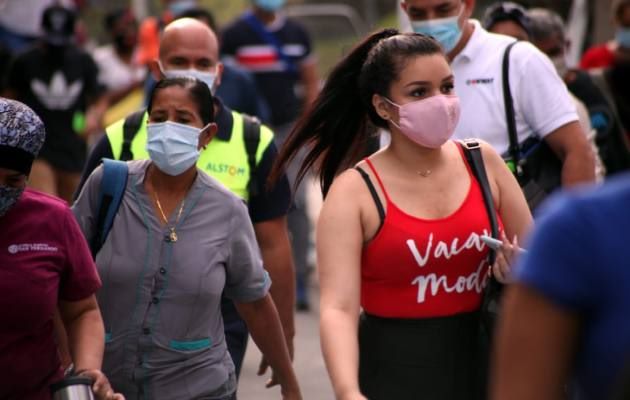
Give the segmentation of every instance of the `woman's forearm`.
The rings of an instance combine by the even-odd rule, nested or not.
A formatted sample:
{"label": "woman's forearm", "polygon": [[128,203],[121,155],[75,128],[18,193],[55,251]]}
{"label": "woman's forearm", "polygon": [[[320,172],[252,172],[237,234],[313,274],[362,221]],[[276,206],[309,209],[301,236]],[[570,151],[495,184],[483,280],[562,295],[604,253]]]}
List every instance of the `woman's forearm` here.
{"label": "woman's forearm", "polygon": [[[60,311],[65,324],[68,339],[68,343],[74,366],[76,371],[88,370],[101,368],[104,350],[104,329],[101,315],[95,299],[94,300],[83,300],[79,302],[65,303],[60,301]],[[81,304],[77,304],[85,301],[88,303]]]}
{"label": "woman's forearm", "polygon": [[276,375],[282,387],[283,392],[289,391],[299,395],[299,389],[296,377],[292,367],[282,328],[278,313],[269,294],[263,298],[254,302],[244,303],[235,303],[239,313],[246,323],[253,339],[256,344],[261,351]]}
{"label": "woman's forearm", "polygon": [[327,368],[337,399],[356,398],[360,392],[358,380],[358,362],[359,358],[358,341],[358,315],[351,315],[345,311],[333,308],[322,308],[320,316],[320,333],[322,349]]}

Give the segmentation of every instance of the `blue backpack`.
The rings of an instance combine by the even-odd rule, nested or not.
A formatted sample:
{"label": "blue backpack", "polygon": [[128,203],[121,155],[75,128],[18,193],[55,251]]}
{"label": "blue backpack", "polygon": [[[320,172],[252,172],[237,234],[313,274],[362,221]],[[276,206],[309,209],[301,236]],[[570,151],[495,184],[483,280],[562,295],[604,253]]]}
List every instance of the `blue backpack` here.
{"label": "blue backpack", "polygon": [[128,174],[128,167],[126,162],[104,158],[102,161],[103,169],[103,173],[98,200],[98,212],[96,222],[95,232],[90,243],[90,248],[94,259],[101,248],[107,237],[111,228],[124,194],[127,182]]}

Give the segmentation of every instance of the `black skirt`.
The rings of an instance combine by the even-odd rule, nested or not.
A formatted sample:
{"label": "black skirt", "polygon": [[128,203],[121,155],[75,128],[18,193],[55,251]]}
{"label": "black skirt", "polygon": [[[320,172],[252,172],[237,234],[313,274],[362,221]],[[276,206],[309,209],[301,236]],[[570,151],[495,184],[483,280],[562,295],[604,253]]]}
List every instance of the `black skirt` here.
{"label": "black skirt", "polygon": [[359,347],[360,353],[359,380],[361,392],[370,400],[476,400],[481,398],[480,371],[482,362],[478,363],[479,347],[478,333],[479,329],[479,313],[467,313],[449,317],[421,319],[401,319],[381,318],[365,314],[361,316],[359,327]]}

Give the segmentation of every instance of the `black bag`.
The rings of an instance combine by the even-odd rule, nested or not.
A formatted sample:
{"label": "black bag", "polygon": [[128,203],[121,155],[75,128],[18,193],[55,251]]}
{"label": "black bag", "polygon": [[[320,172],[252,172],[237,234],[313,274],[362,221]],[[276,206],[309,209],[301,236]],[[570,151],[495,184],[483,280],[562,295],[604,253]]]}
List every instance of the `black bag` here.
{"label": "black bag", "polygon": [[537,137],[531,137],[525,140],[522,144],[518,142],[513,101],[509,83],[509,57],[512,47],[518,42],[512,42],[504,51],[502,75],[503,79],[503,90],[507,125],[510,143],[507,154],[507,163],[518,181],[522,189],[530,209],[534,210],[548,195],[561,186],[562,162],[544,140]]}

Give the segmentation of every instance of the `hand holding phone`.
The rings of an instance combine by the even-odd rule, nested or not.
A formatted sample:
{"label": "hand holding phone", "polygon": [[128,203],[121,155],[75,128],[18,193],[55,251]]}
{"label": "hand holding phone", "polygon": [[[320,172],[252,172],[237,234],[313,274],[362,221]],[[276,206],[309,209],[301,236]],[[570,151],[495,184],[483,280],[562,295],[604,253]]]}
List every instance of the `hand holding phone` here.
{"label": "hand holding phone", "polygon": [[[498,250],[502,247],[503,243],[502,241],[491,237],[486,235],[481,235],[480,238],[487,246],[494,250]],[[522,253],[526,253],[526,250],[519,247],[517,250]]]}

